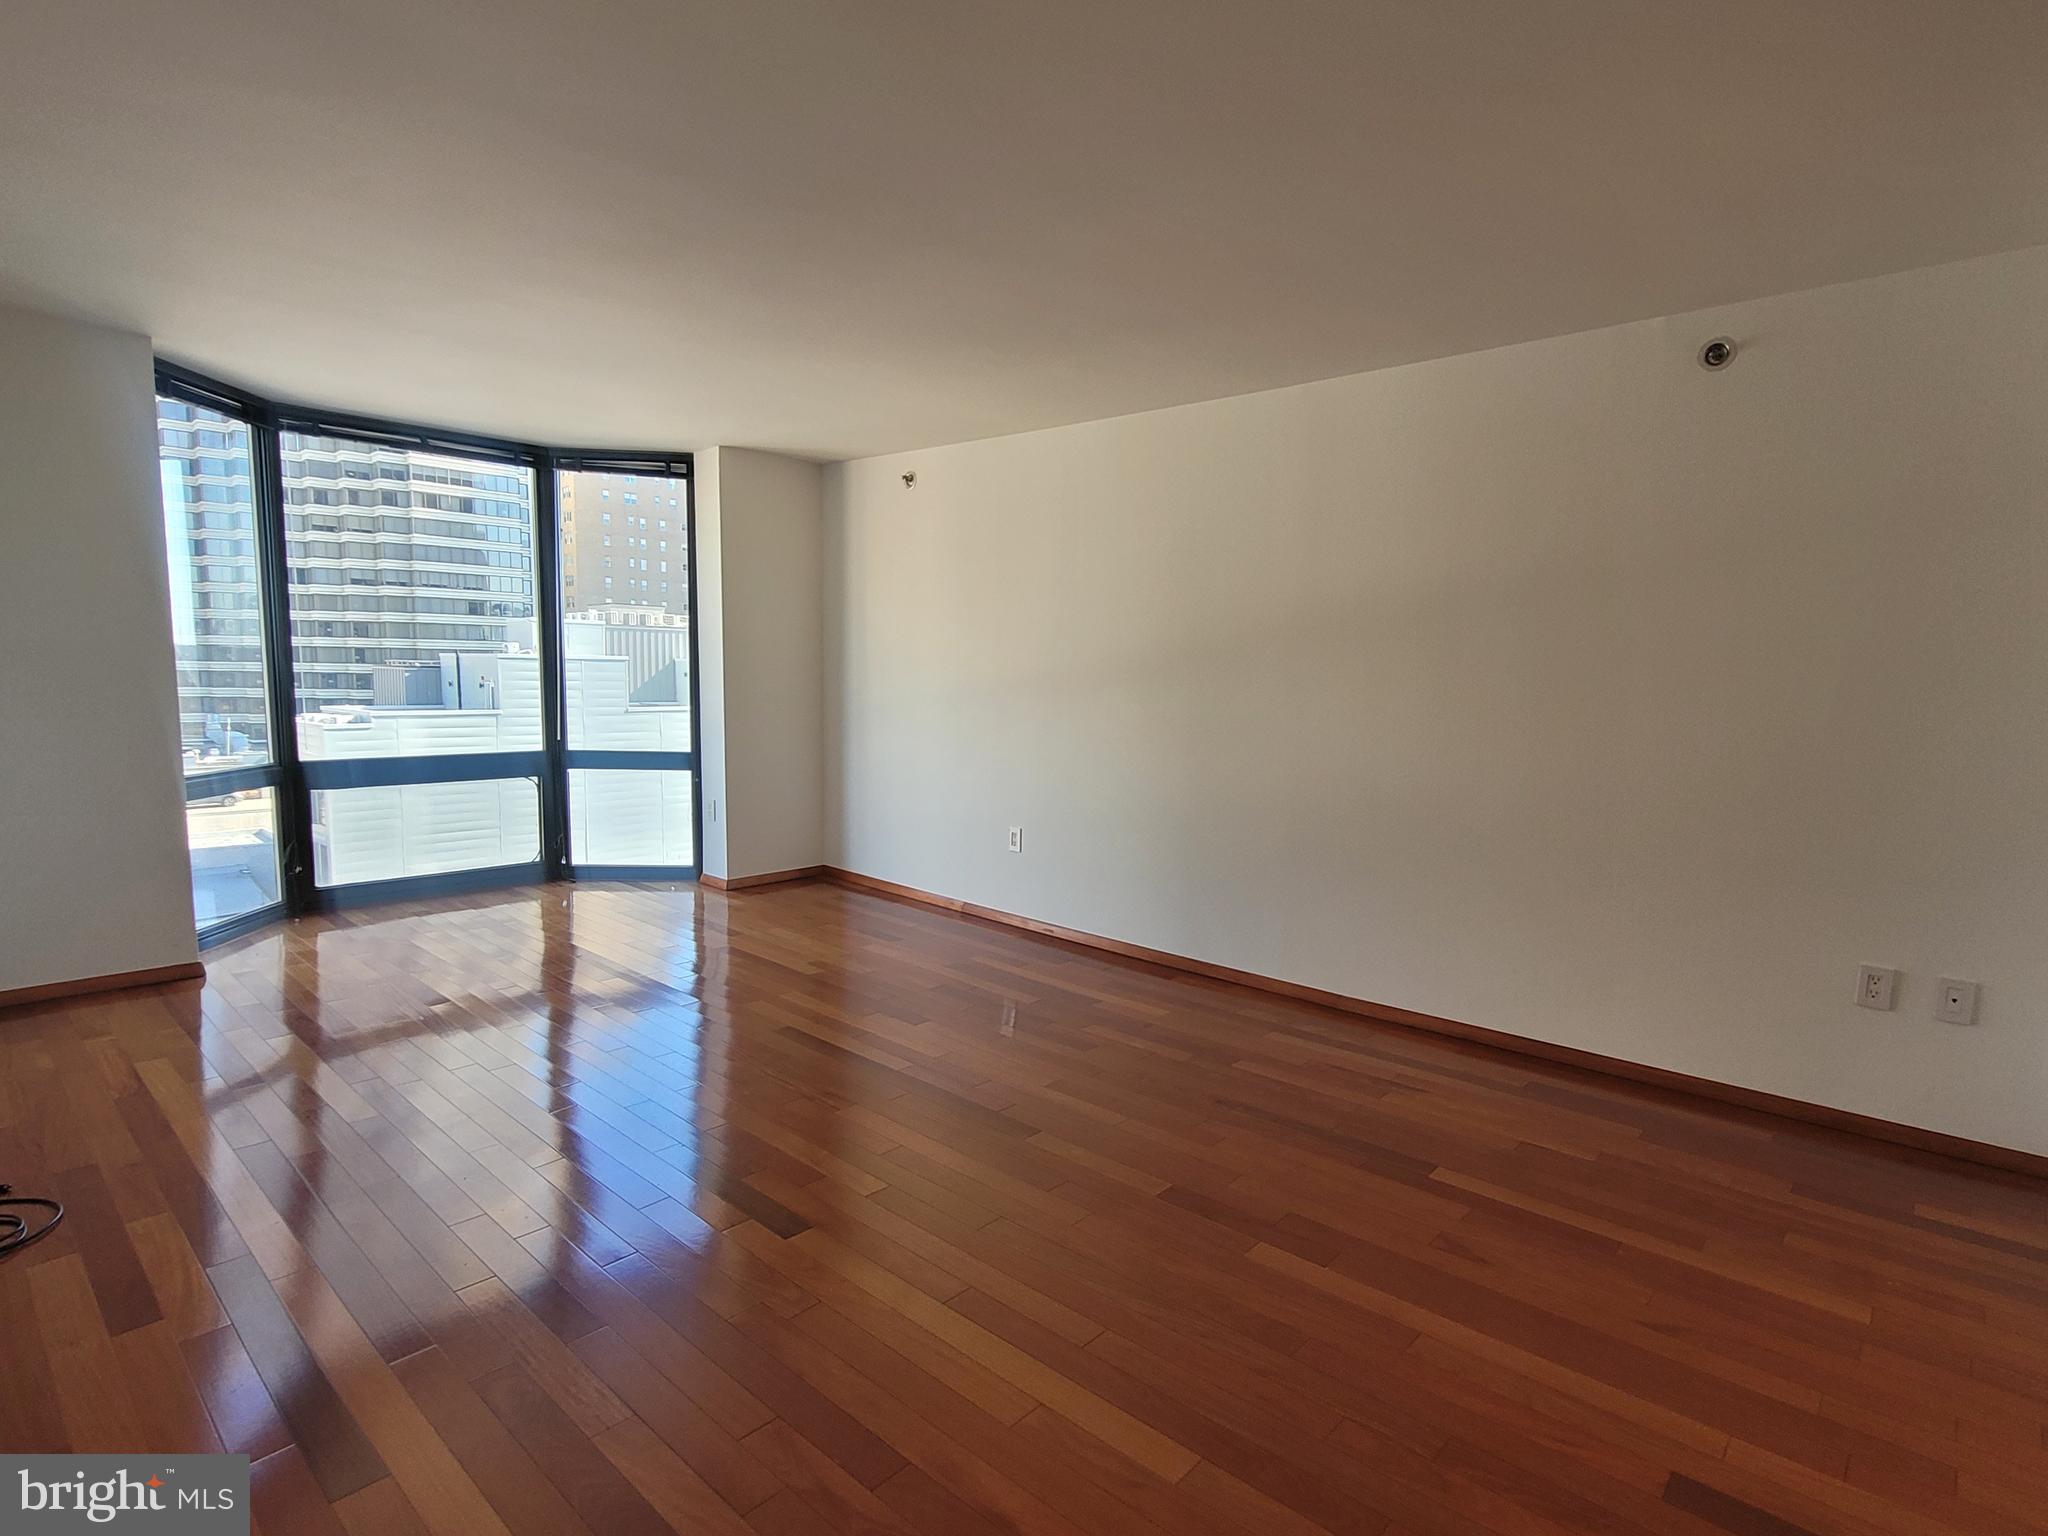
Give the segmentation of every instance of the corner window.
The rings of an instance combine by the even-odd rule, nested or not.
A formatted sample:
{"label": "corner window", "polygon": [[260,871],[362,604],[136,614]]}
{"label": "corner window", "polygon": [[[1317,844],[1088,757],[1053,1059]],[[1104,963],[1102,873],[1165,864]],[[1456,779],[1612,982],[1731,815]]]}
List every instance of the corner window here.
{"label": "corner window", "polygon": [[[600,605],[576,598],[578,503],[609,500],[612,470],[588,471],[565,453],[352,419],[344,423],[255,400],[160,364],[159,469],[195,913],[204,942],[285,913],[469,886],[623,870],[693,876],[698,816],[691,701],[694,654],[685,583],[612,606],[609,573]],[[650,484],[687,497],[689,459],[648,460]]]}

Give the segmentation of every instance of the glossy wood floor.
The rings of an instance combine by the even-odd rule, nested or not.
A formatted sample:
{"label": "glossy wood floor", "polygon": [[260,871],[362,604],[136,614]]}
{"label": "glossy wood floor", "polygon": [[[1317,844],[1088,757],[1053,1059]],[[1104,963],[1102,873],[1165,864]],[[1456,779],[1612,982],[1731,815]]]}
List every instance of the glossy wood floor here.
{"label": "glossy wood floor", "polygon": [[49,1240],[0,1264],[0,1448],[237,1450],[253,1457],[257,1523],[264,1532],[1075,1533],[2020,1532],[2048,1526],[2048,1186],[1188,979],[821,883],[724,895],[684,888],[562,887],[304,922],[211,955],[208,983],[0,1013],[0,1179],[62,1195],[70,1217]]}

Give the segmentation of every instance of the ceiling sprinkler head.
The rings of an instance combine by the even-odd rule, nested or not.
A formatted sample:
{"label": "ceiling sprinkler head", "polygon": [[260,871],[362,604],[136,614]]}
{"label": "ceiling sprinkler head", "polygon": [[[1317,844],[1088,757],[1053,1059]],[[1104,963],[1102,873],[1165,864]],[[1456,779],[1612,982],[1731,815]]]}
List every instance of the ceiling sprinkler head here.
{"label": "ceiling sprinkler head", "polygon": [[906,488],[914,488],[917,478],[916,471],[907,471],[902,474],[902,479],[903,483]]}

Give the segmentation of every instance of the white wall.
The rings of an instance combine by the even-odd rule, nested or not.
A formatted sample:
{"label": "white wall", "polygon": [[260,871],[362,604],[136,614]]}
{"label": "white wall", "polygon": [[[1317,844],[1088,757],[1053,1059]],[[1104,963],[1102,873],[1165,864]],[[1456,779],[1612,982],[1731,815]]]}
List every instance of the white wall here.
{"label": "white wall", "polygon": [[692,623],[696,630],[696,754],[702,843],[698,862],[700,873],[726,879],[730,863],[726,825],[727,778],[725,764],[723,540],[722,491],[717,448],[693,455],[694,582]]}
{"label": "white wall", "polygon": [[[835,467],[827,473],[828,847],[830,862],[953,897],[1403,1007],[2038,1152],[2048,1152],[2048,251],[2037,250],[1247,397]],[[1904,967],[1903,996],[1889,1016],[1850,1005],[1859,962]],[[1962,1029],[1931,1018],[1942,975],[1982,981],[1980,1022]],[[1698,345],[1725,330],[1743,343],[1725,374],[1695,366]],[[1004,851],[1008,825],[1026,828],[1022,856]]]}
{"label": "white wall", "polygon": [[152,351],[146,338],[11,308],[0,312],[0,624],[0,990],[193,961],[196,954],[180,780],[178,724],[155,440]]}
{"label": "white wall", "polygon": [[816,463],[759,451],[721,447],[696,456],[700,703],[703,713],[704,873],[728,879],[814,866],[823,861],[822,471]]}

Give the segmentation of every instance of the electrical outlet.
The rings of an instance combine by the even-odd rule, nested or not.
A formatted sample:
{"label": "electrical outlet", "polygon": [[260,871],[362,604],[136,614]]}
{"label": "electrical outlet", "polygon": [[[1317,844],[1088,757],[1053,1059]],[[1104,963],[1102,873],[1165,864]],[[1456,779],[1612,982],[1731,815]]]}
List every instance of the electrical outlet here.
{"label": "electrical outlet", "polygon": [[1895,969],[1865,965],[1859,971],[1855,1001],[1858,1006],[1889,1012],[1893,1008],[1895,989],[1900,973]]}
{"label": "electrical outlet", "polygon": [[1020,854],[1023,850],[1023,828],[1013,826],[1008,829],[1007,849],[1011,852]]}
{"label": "electrical outlet", "polygon": [[1938,1020],[1955,1024],[1969,1024],[1973,1022],[1976,1009],[1978,986],[1976,982],[1943,978],[1939,985],[1935,1013]]}

